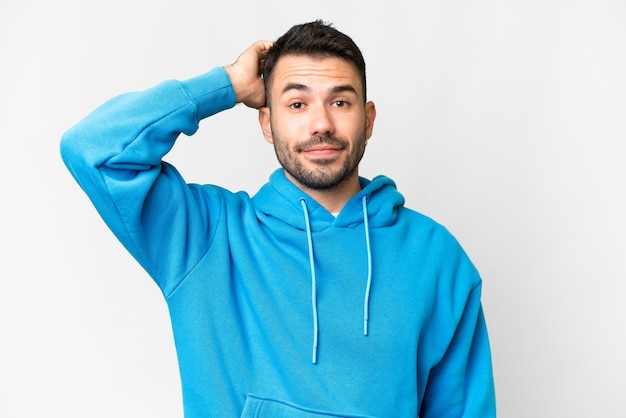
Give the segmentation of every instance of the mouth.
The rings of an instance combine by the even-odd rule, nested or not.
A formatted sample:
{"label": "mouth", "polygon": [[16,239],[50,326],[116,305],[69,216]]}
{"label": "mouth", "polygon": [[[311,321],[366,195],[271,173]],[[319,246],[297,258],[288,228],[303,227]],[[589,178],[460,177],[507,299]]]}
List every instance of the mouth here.
{"label": "mouth", "polygon": [[341,148],[333,147],[315,147],[307,150],[303,150],[303,153],[311,158],[330,158],[334,156],[341,151]]}
{"label": "mouth", "polygon": [[332,157],[346,148],[347,144],[340,140],[335,138],[331,138],[327,137],[323,138],[318,137],[301,145],[297,151],[313,158],[325,158]]}
{"label": "mouth", "polygon": [[338,154],[345,148],[337,144],[319,143],[312,145],[308,146],[304,146],[301,150],[302,154],[311,160],[331,160],[337,158]]}

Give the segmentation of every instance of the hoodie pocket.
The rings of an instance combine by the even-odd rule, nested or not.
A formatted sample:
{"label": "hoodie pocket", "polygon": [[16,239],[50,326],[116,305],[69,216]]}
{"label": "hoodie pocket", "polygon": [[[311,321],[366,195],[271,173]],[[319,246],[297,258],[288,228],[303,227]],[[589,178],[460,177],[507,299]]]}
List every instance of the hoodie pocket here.
{"label": "hoodie pocket", "polygon": [[342,418],[377,418],[367,415],[336,413],[325,411],[318,411],[281,401],[258,397],[254,395],[248,395],[244,407],[241,418],[321,418],[325,417]]}

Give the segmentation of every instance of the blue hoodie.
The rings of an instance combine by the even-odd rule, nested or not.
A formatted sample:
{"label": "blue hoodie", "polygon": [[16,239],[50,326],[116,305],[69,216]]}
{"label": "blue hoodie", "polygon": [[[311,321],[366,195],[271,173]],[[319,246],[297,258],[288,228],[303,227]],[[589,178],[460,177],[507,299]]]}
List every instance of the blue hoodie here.
{"label": "blue hoodie", "polygon": [[170,311],[181,376],[185,417],[437,417],[495,417],[494,394],[489,344],[480,300],[481,280],[470,260],[447,230],[430,219],[403,206],[404,200],[390,178],[360,179],[362,189],[335,217],[277,170],[253,198],[212,185],[187,184],[175,168],[162,160],[181,133],[193,135],[202,119],[235,105],[235,95],[225,70],[217,69],[184,82],[168,81],[146,91],[125,94],[108,101],[65,134],[61,148],[64,161],[112,231],[160,287]]}

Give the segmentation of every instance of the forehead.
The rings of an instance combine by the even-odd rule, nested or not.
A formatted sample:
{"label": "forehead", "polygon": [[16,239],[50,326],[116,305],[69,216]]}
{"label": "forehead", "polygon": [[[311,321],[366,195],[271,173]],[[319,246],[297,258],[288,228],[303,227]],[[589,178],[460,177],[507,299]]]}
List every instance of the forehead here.
{"label": "forehead", "polygon": [[272,76],[271,90],[273,94],[280,94],[286,86],[295,83],[310,87],[328,88],[332,88],[337,85],[351,85],[361,96],[363,92],[359,73],[354,65],[348,61],[337,57],[313,57],[305,55],[288,55],[280,58],[277,63]]}

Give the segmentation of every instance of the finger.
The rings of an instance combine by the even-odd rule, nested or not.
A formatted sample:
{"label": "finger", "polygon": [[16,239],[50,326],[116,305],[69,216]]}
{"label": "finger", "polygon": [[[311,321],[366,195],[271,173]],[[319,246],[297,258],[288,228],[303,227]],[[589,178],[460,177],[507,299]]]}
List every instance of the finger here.
{"label": "finger", "polygon": [[255,43],[252,47],[256,51],[258,62],[258,75],[261,76],[263,69],[265,59],[270,49],[274,45],[273,41],[264,40],[260,40]]}
{"label": "finger", "polygon": [[273,41],[263,40],[258,40],[254,45],[255,48],[259,54],[261,58],[262,58],[266,56],[269,50],[273,45],[274,43]]}

